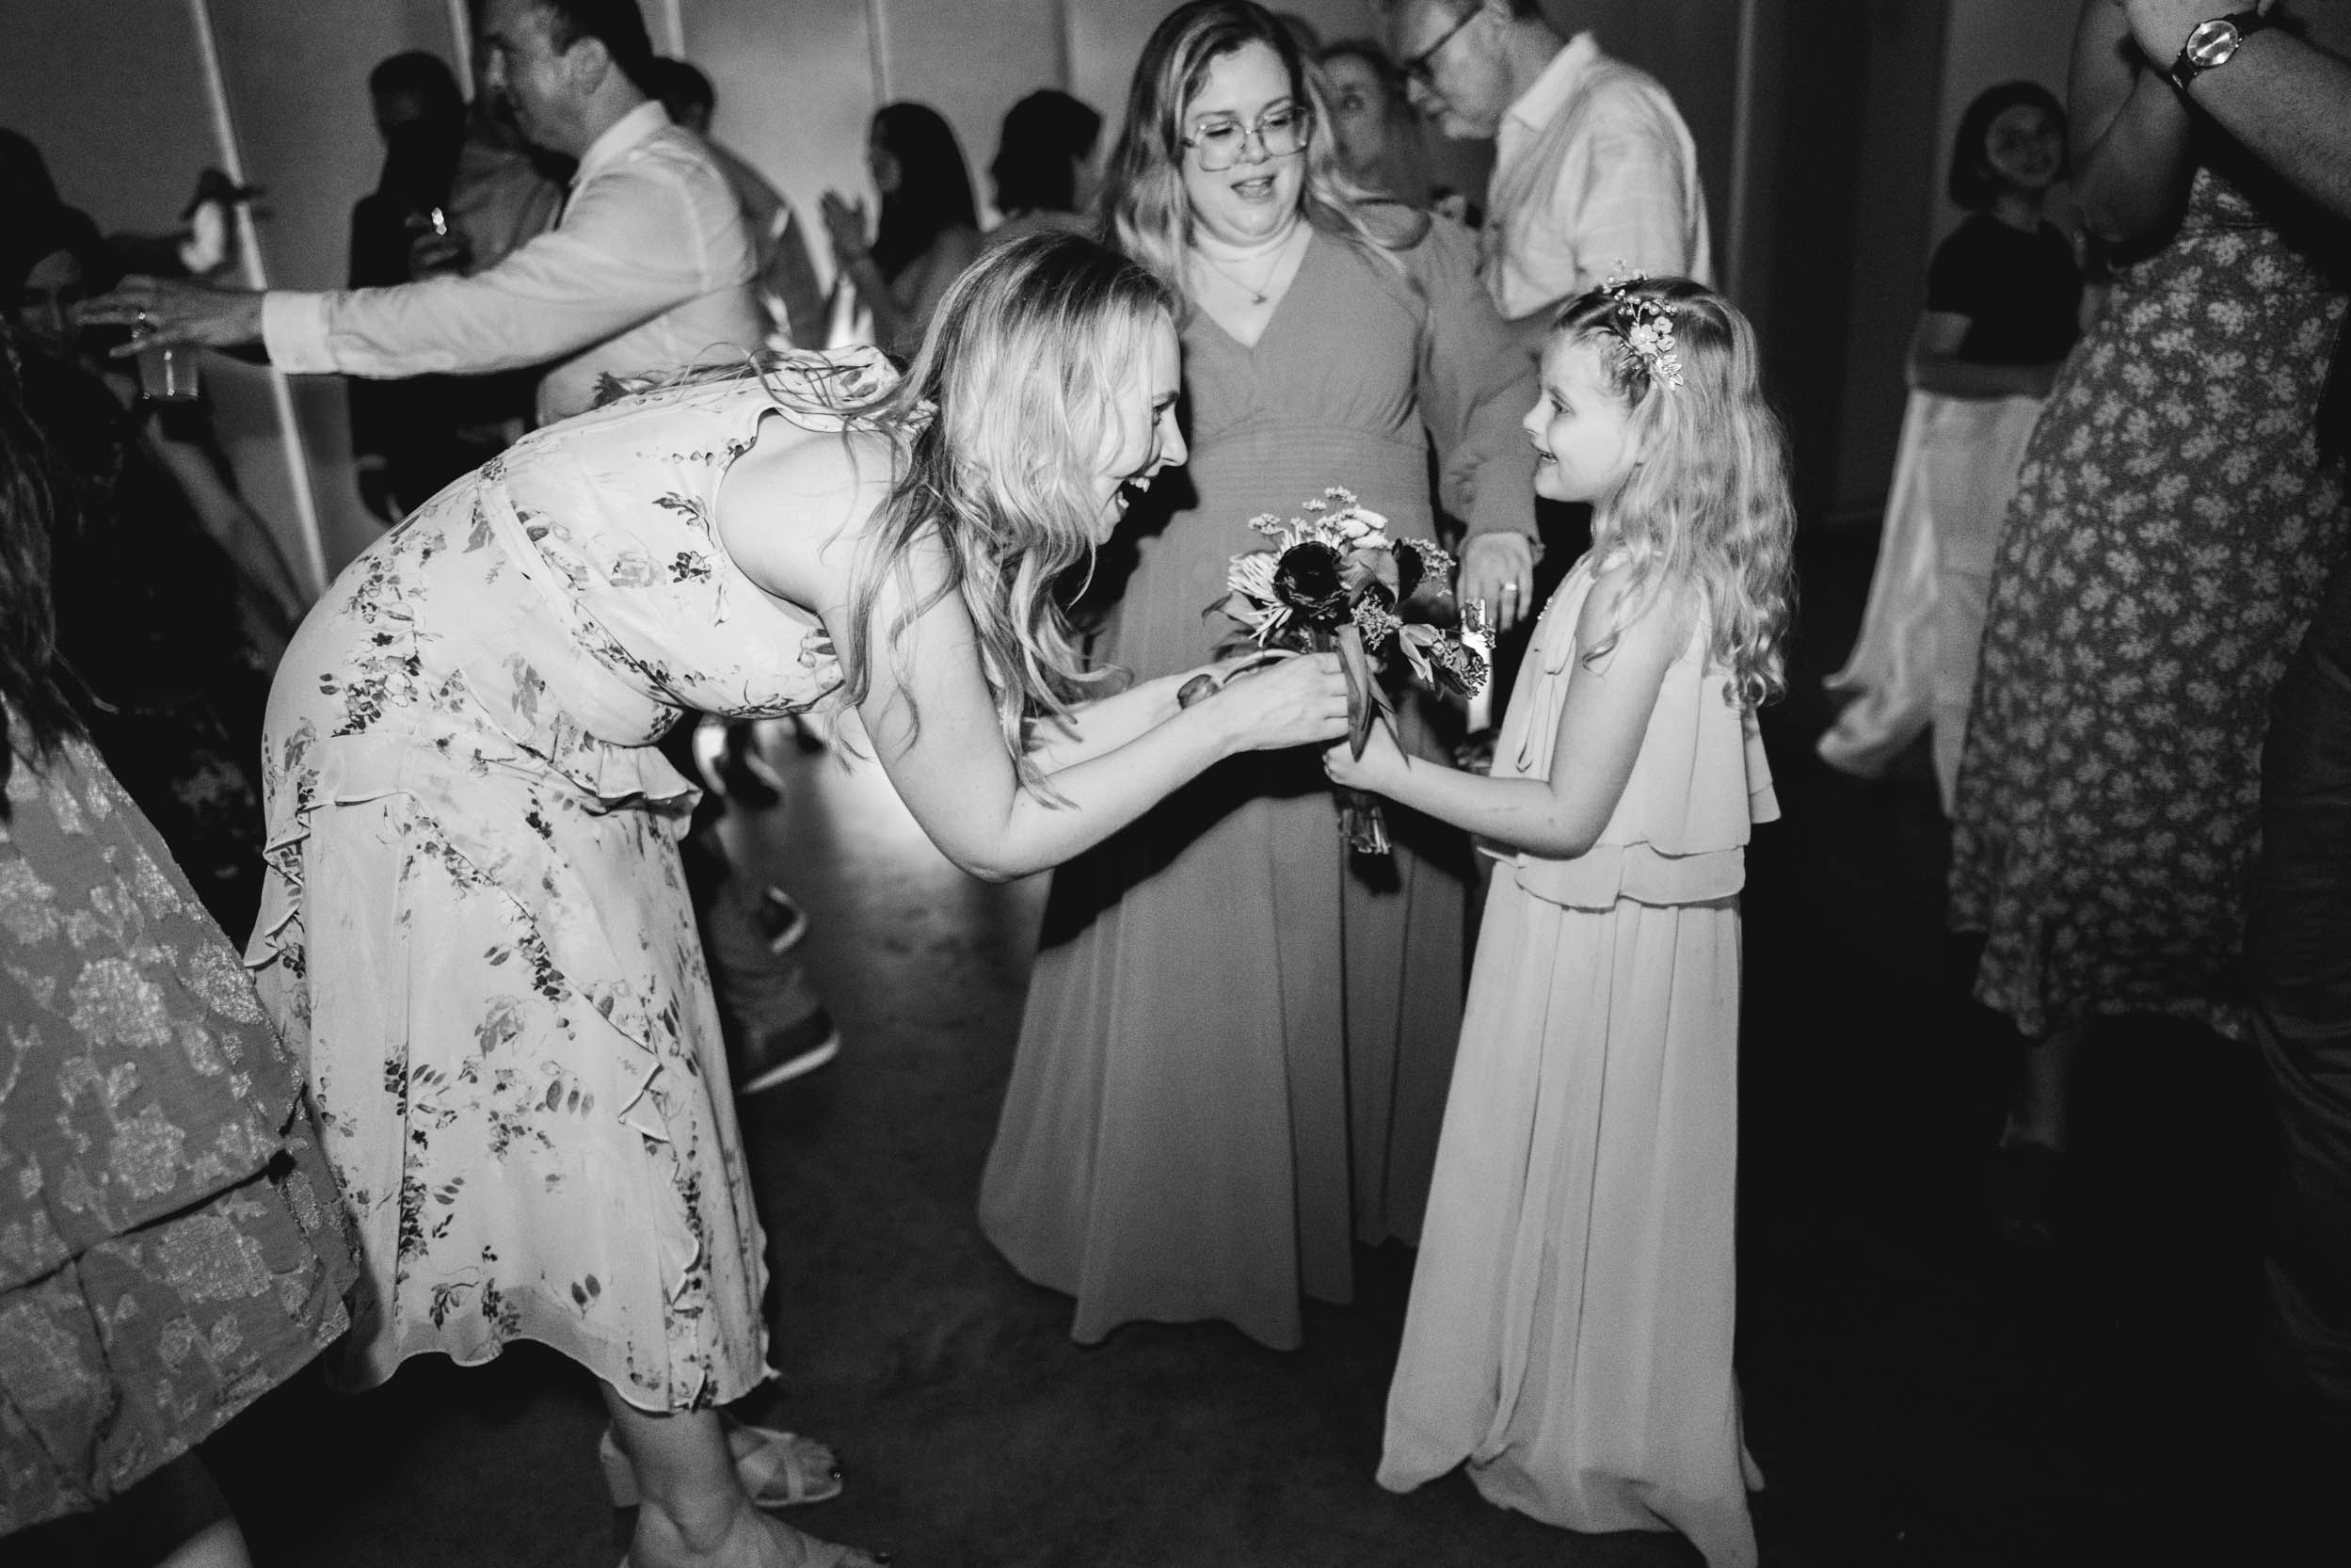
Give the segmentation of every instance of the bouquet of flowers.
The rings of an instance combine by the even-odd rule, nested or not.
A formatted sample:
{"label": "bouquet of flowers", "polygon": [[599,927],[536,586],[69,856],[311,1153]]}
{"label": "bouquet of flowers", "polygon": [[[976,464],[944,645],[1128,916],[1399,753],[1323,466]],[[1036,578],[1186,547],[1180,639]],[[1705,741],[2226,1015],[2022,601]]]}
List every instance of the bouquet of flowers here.
{"label": "bouquet of flowers", "polygon": [[[1239,625],[1231,643],[1340,654],[1349,685],[1351,749],[1360,758],[1374,720],[1389,707],[1374,677],[1399,653],[1418,679],[1432,689],[1472,697],[1486,684],[1491,639],[1479,615],[1463,616],[1452,592],[1454,564],[1448,553],[1430,541],[1390,536],[1386,520],[1344,488],[1331,488],[1301,507],[1306,515],[1285,520],[1263,514],[1250,525],[1273,542],[1271,548],[1232,557],[1225,598],[1212,608]],[[1362,854],[1386,854],[1391,848],[1377,799],[1360,792],[1341,791],[1341,823],[1351,848]]]}

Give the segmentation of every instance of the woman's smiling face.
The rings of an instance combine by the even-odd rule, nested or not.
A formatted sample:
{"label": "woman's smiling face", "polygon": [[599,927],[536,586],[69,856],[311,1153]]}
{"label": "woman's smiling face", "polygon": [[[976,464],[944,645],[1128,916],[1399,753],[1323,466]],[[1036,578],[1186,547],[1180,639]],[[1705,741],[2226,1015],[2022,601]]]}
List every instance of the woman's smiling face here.
{"label": "woman's smiling face", "polygon": [[1176,421],[1176,408],[1180,391],[1180,348],[1173,322],[1162,313],[1153,325],[1139,352],[1128,362],[1115,392],[1097,463],[1094,488],[1100,504],[1098,541],[1107,541],[1125,515],[1131,498],[1144,490],[1160,469],[1184,464],[1189,451]]}
{"label": "woman's smiling face", "polygon": [[[1181,183],[1193,217],[1213,236],[1232,246],[1254,246],[1284,231],[1299,211],[1306,164],[1303,150],[1281,157],[1269,154],[1259,136],[1246,136],[1239,159],[1230,168],[1203,170],[1196,150],[1179,148]],[[1303,108],[1279,56],[1265,42],[1252,41],[1211,61],[1201,88],[1185,108],[1180,128],[1182,136],[1194,136],[1205,126],[1225,121],[1245,129],[1255,126],[1268,112],[1292,106]]]}

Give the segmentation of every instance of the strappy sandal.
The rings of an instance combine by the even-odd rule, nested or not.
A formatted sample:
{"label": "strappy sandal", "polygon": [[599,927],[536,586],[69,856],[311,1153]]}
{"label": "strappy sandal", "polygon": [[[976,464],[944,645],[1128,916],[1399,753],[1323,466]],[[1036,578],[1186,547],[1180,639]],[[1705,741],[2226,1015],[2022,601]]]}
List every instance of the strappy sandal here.
{"label": "strappy sandal", "polygon": [[[843,1485],[838,1466],[822,1472],[804,1454],[812,1441],[790,1432],[740,1423],[728,1418],[724,1429],[741,1482],[756,1506],[765,1511],[824,1501],[840,1495]],[[619,1446],[609,1423],[600,1439],[599,1453],[613,1506],[617,1509],[636,1507],[641,1497],[632,1463]]]}

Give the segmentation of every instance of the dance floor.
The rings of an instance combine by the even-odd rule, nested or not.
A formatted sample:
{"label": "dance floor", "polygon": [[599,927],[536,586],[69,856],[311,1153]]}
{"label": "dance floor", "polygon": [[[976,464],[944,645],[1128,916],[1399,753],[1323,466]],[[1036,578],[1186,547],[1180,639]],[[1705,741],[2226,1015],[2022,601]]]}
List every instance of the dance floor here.
{"label": "dance floor", "polygon": [[[1806,619],[1794,696],[1767,721],[1788,820],[1758,834],[1748,909],[1739,1350],[1751,1443],[1771,1483],[1758,1510],[1767,1563],[1888,1565],[2290,1561],[2311,1496],[2340,1509],[2344,1459],[2262,1393],[2256,1226],[2258,1087],[2247,1053],[2160,1026],[2116,1026],[2091,1051],[2070,1240],[2040,1257],[2003,1250],[1982,1222],[1983,1161],[2005,1090],[1997,1029],[1966,1000],[1966,952],[1939,931],[1944,840],[1922,749],[1898,777],[1866,786],[1828,773],[1809,749],[1829,715],[1816,688],[1849,643],[1871,561],[1866,534],[1815,533],[1804,540]],[[1484,1505],[1460,1476],[1401,1498],[1370,1480],[1412,1258],[1400,1248],[1365,1256],[1361,1301],[1309,1311],[1305,1350],[1271,1354],[1222,1326],[1131,1326],[1092,1350],[1066,1340],[1066,1302],[1019,1281],[978,1235],[972,1202],[1015,1036],[1043,884],[987,888],[952,871],[922,840],[873,770],[779,754],[793,789],[783,809],[730,825],[814,916],[808,960],[846,1031],[840,1063],[744,1109],[776,1277],[771,1317],[783,1391],[755,1415],[836,1442],[849,1469],[846,1496],[792,1516],[819,1534],[892,1549],[901,1568],[1347,1568],[1696,1563],[1668,1536],[1573,1537]],[[609,1568],[625,1546],[625,1518],[604,1505],[593,1449],[602,1416],[583,1379],[529,1347],[481,1371],[414,1362],[385,1390],[344,1400],[304,1381],[268,1399],[215,1456],[264,1565]]]}

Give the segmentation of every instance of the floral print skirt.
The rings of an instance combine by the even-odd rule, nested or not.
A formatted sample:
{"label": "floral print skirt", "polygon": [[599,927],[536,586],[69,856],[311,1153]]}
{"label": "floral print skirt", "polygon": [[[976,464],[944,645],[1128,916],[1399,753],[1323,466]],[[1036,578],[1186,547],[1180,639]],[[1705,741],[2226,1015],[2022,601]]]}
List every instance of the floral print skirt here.
{"label": "floral print skirt", "polygon": [[[313,809],[300,845],[298,916],[277,933],[275,960],[258,972],[264,998],[283,1016],[306,1010],[313,1091],[330,1157],[357,1220],[371,1290],[339,1371],[356,1386],[382,1382],[409,1355],[432,1351],[475,1365],[519,1337],[551,1344],[648,1411],[695,1409],[740,1398],[766,1377],[761,1233],[752,1209],[715,1016],[668,820],[649,808],[513,808],[552,831],[545,843],[569,881],[565,932],[551,932],[500,879],[515,868],[476,834],[451,830],[414,794],[393,793]],[[601,931],[601,965],[584,973],[574,937],[583,924]],[[665,996],[651,1012],[616,1000],[617,983]]]}

